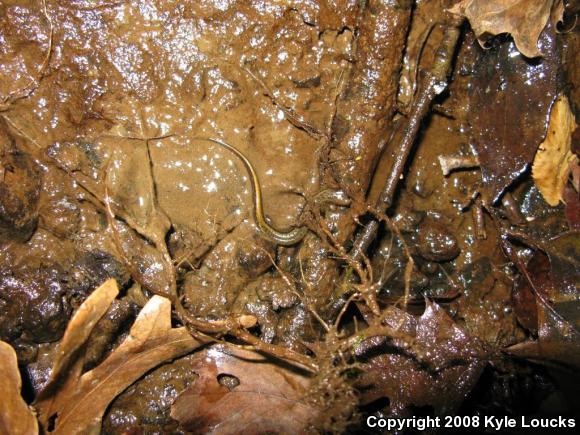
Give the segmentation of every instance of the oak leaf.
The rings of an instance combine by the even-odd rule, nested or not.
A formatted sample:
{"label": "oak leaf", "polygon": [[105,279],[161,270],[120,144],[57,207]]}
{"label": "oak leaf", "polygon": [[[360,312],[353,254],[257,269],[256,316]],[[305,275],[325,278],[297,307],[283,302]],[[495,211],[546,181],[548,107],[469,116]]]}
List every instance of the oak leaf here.
{"label": "oak leaf", "polygon": [[258,353],[249,351],[229,348],[219,345],[210,348],[198,354],[198,358],[194,362],[194,370],[200,377],[176,399],[171,409],[171,417],[179,421],[182,428],[195,433],[223,434],[252,433],[304,433],[316,415],[318,409],[304,400],[310,380],[302,374],[285,367]]}
{"label": "oak leaf", "polygon": [[119,292],[115,279],[109,279],[94,291],[89,296],[79,308],[69,322],[59,345],[49,380],[45,388],[45,390],[58,379],[60,375],[69,365],[72,359],[76,354],[77,350],[85,344],[96,324],[107,311],[113,301]]}
{"label": "oak leaf", "polygon": [[539,147],[532,166],[532,176],[538,189],[548,204],[555,207],[563,198],[564,189],[573,166],[578,163],[578,157],[571,152],[572,135],[577,127],[574,116],[570,108],[568,100],[565,96],[561,96],[555,102],[550,115],[549,125],[546,137]]}
{"label": "oak leaf", "polygon": [[479,341],[467,335],[441,307],[433,302],[428,301],[424,314],[417,318],[408,313],[393,307],[389,308],[385,315],[385,323],[403,333],[408,334],[413,343],[411,348],[397,338],[390,343],[382,337],[374,337],[364,340],[356,351],[357,357],[362,363],[364,373],[357,383],[361,392],[360,399],[362,404],[369,404],[385,398],[389,398],[389,412],[395,415],[402,414],[416,407],[431,406],[436,414],[454,413],[478,380],[486,364],[486,356]]}
{"label": "oak leaf", "polygon": [[452,13],[464,16],[468,19],[481,45],[484,46],[485,36],[489,34],[494,35],[505,33],[511,34],[518,49],[523,55],[529,58],[533,58],[542,55],[537,46],[537,42],[550,17],[553,0],[463,0],[448,10]]}
{"label": "oak leaf", "polygon": [[[69,366],[67,376],[58,384],[52,383],[40,394],[35,406],[40,415],[40,421],[46,433],[57,434],[98,433],[100,429],[103,415],[112,400],[129,386],[150,370],[163,362],[180,356],[198,347],[201,343],[193,339],[185,327],[171,328],[171,304],[169,300],[160,296],[154,296],[142,309],[130,330],[128,337],[98,366],[85,373],[81,373],[84,360],[81,356],[74,361],[61,362],[65,356],[58,357],[53,370]],[[95,297],[87,299],[81,306],[69,324],[65,333],[65,340],[60,346],[70,349],[78,349],[82,341],[87,339],[94,325],[94,320],[106,305],[103,300],[112,302],[110,284],[106,283],[93,293],[98,293]],[[77,337],[72,344],[66,337]],[[54,419],[54,429],[49,428],[49,423]]]}
{"label": "oak leaf", "polygon": [[38,422],[33,412],[20,395],[22,383],[17,364],[17,357],[13,348],[7,343],[0,341],[0,394],[2,398],[0,401],[0,433],[5,434],[18,434],[27,435],[38,434]]}

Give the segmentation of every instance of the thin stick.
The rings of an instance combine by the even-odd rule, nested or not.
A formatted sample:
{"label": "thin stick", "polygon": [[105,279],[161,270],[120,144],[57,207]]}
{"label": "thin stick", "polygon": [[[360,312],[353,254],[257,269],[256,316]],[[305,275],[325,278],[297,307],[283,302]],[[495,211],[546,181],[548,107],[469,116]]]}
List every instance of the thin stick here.
{"label": "thin stick", "polygon": [[[436,54],[431,70],[425,73],[420,88],[411,108],[410,116],[403,130],[403,136],[397,147],[398,151],[389,175],[385,183],[376,207],[384,212],[392,205],[392,201],[403,172],[424,118],[427,114],[435,97],[443,92],[447,86],[447,75],[451,68],[451,64],[460,35],[460,29],[463,19],[451,16],[449,25],[446,29],[442,40]],[[350,257],[357,259],[370,245],[375,238],[379,227],[378,223],[372,219],[356,237]]]}
{"label": "thin stick", "polygon": [[52,51],[53,39],[53,26],[52,21],[47,11],[46,0],[42,0],[42,7],[43,13],[48,23],[49,29],[49,38],[47,50],[43,61],[36,75],[36,78],[31,78],[27,84],[23,87],[10,92],[3,100],[0,104],[0,112],[7,110],[11,104],[18,100],[30,96],[38,87],[46,69],[49,63]]}

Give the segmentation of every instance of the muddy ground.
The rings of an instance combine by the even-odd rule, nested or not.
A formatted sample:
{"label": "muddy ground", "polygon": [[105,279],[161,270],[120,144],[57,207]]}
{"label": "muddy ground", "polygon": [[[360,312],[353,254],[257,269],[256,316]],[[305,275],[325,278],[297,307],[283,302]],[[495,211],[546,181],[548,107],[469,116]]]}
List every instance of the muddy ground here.
{"label": "muddy ground", "polygon": [[[530,168],[549,128],[564,132],[563,124],[551,124],[557,98],[573,116],[579,106],[577,5],[572,2],[544,2],[554,9],[537,41],[538,57],[524,57],[517,35],[490,38],[483,49],[472,29],[475,18],[447,12],[457,1],[273,1],[265,0],[157,1],[13,0],[0,2],[0,338],[16,349],[25,399],[31,404],[46,385],[62,338],[73,313],[100,284],[114,277],[121,291],[95,327],[84,349],[83,371],[99,367],[126,337],[138,314],[154,294],[172,301],[172,325],[183,326],[205,346],[175,359],[163,360],[112,400],[102,418],[101,433],[229,433],[210,408],[182,409],[177,405],[182,394],[203,395],[204,359],[213,350],[250,344],[268,360],[259,383],[251,362],[219,379],[224,397],[244,385],[276,384],[277,367],[300,372],[299,410],[280,405],[263,412],[260,398],[243,406],[256,408],[236,424],[253,433],[283,432],[285,423],[274,425],[263,414],[300,415],[302,424],[291,431],[364,431],[365,416],[486,415],[573,415],[579,411],[573,400],[579,389],[579,265],[578,132],[568,141],[570,166],[550,203]],[[285,243],[268,228],[282,232],[301,227],[308,230],[303,238]],[[259,185],[236,153],[208,137],[234,145],[255,170]],[[236,403],[218,401],[215,407],[235,414]],[[56,414],[44,432],[59,428]]]}

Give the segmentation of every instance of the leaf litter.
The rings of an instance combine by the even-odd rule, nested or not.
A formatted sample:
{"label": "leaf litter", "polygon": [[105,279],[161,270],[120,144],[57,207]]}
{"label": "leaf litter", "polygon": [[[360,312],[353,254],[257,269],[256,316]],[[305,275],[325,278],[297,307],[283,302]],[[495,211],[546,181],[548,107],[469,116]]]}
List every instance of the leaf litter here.
{"label": "leaf litter", "polygon": [[511,34],[519,51],[528,58],[540,57],[543,53],[538,49],[537,42],[551,15],[551,11],[554,3],[561,3],[561,0],[462,0],[450,9],[450,12],[463,15],[468,18],[473,29],[483,47],[485,47],[485,37],[489,35],[493,36],[503,33]]}
{"label": "leaf litter", "polygon": [[[517,389],[499,384],[506,377],[525,377],[537,363],[547,366],[551,377],[534,370],[550,388],[558,388],[556,370],[577,370],[578,290],[577,216],[578,166],[575,162],[573,82],[574,35],[556,31],[557,22],[574,13],[568,2],[511,0],[414,2],[414,6],[342,1],[336,12],[324,2],[240,2],[173,5],[154,2],[145,9],[136,2],[39,2],[44,8],[16,0],[1,7],[13,21],[0,23],[7,45],[0,75],[18,74],[17,81],[3,80],[0,133],[2,162],[0,185],[1,262],[0,337],[14,347],[23,374],[44,357],[52,368],[46,383],[29,376],[37,393],[33,405],[44,433],[127,433],[137,429],[221,433],[345,432],[358,429],[365,415],[410,416],[427,410],[436,415],[457,412],[471,393],[483,390],[494,398],[469,411],[510,414]],[[246,155],[259,174],[266,214],[276,228],[306,225],[311,231],[301,244],[284,249],[258,237],[253,224],[247,176],[227,152],[190,139],[202,136],[221,137]],[[5,351],[8,383],[0,385],[10,399],[9,419],[34,433],[34,414],[21,397],[14,351]],[[17,237],[3,229],[20,206],[31,227]],[[3,195],[19,185],[41,186],[39,195]],[[35,294],[30,304],[5,303],[14,295]],[[454,166],[442,175],[436,163],[451,161]],[[476,34],[460,31],[465,16]],[[513,369],[516,358],[529,372]],[[34,275],[44,284],[26,285]]]}
{"label": "leaf litter", "polygon": [[285,433],[304,433],[311,428],[319,410],[308,401],[309,387],[311,382],[308,375],[290,367],[285,367],[258,353],[219,345],[199,352],[192,361],[192,369],[199,377],[192,385],[178,396],[171,407],[171,417],[177,420],[182,428],[193,433],[214,433],[227,434],[260,432]]}
{"label": "leaf litter", "polygon": [[2,396],[0,403],[0,431],[5,434],[12,433],[16,433],[24,435],[33,435],[38,434],[38,423],[35,412],[24,400],[20,395],[22,384],[20,373],[17,364],[17,357],[13,348],[7,343],[0,341],[0,392]]}
{"label": "leaf litter", "polygon": [[533,162],[532,173],[535,183],[547,203],[552,206],[558,205],[563,199],[564,191],[573,167],[578,164],[579,159],[571,150],[572,136],[577,127],[574,115],[571,111],[567,97],[563,96],[557,99],[552,108],[546,138],[540,145]]}
{"label": "leaf litter", "polygon": [[[142,309],[131,328],[128,336],[101,364],[89,371],[82,374],[83,358],[79,355],[63,380],[59,385],[55,381],[60,373],[51,376],[51,381],[40,394],[34,406],[39,411],[39,420],[47,433],[86,433],[100,430],[102,416],[110,402],[119,394],[148,371],[163,362],[187,353],[201,345],[184,327],[178,328],[171,328],[171,304],[167,299],[155,295]],[[92,293],[90,298],[83,303],[67,327],[53,370],[53,373],[65,366],[63,361],[71,357],[71,353],[63,354],[64,349],[71,351],[84,345],[93,328],[118,291],[114,281],[108,281]]]}

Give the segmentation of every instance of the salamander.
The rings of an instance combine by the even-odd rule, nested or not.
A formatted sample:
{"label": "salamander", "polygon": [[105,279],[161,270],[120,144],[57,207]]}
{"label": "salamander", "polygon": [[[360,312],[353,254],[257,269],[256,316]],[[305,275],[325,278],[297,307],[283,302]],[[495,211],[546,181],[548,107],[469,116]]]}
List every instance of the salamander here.
{"label": "salamander", "polygon": [[262,237],[283,246],[291,246],[296,244],[302,240],[308,231],[305,226],[294,227],[288,231],[280,231],[274,228],[266,221],[263,209],[263,201],[261,188],[259,179],[250,161],[246,158],[244,154],[232,145],[218,139],[201,137],[195,137],[192,139],[207,141],[220,145],[233,153],[242,161],[249,173],[253,191],[254,218],[257,226]]}

